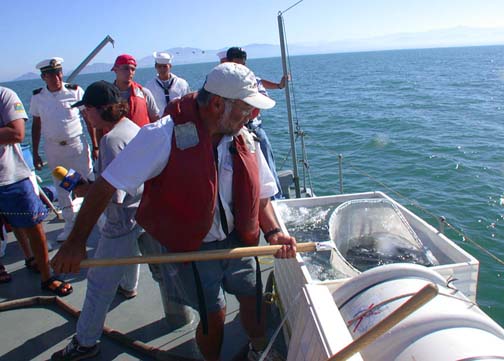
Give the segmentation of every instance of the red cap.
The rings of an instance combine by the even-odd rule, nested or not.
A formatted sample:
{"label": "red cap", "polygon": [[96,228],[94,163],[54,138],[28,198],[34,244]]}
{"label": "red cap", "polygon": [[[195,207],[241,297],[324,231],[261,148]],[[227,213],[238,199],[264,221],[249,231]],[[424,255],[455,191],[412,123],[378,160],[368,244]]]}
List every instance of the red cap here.
{"label": "red cap", "polygon": [[135,58],[133,56],[126,54],[122,54],[117,57],[115,61],[114,66],[111,70],[112,70],[116,67],[122,65],[132,65],[136,67],[137,65]]}

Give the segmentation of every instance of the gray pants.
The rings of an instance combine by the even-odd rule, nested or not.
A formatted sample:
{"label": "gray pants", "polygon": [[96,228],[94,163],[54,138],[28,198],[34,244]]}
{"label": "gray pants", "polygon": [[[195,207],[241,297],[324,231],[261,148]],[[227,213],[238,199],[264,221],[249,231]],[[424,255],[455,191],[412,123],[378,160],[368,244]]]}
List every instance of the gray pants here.
{"label": "gray pants", "polygon": [[[157,282],[159,287],[166,319],[170,327],[174,329],[182,327],[195,321],[195,314],[191,307],[173,301],[168,296],[165,285],[168,280],[164,279],[161,269],[162,265],[160,264],[149,264],[149,266],[153,279]],[[140,237],[138,242],[141,253],[146,256],[151,255],[158,255],[162,253],[162,245],[145,231]]]}

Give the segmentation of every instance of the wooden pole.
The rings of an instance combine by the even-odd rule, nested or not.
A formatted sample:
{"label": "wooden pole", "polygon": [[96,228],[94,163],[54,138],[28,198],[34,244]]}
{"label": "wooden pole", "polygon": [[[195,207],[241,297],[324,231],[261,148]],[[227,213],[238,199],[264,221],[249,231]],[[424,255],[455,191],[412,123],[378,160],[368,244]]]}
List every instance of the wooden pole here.
{"label": "wooden pole", "polygon": [[326,361],[341,361],[346,360],[372,343],[378,338],[387,332],[393,327],[417,310],[432,299],[438,294],[438,287],[434,284],[430,283],[425,286],[409,299],[385,318],[359,337],[353,341],[344,348],[332,356]]}
{"label": "wooden pole", "polygon": [[[200,251],[174,253],[146,256],[129,257],[110,259],[85,259],[80,263],[80,267],[110,266],[119,265],[144,264],[175,263],[180,262],[205,261],[227,259],[233,259],[252,256],[259,256],[274,255],[283,245],[267,245],[269,246],[243,247],[222,250]],[[298,252],[315,252],[317,243],[311,242],[298,243],[296,247]]]}

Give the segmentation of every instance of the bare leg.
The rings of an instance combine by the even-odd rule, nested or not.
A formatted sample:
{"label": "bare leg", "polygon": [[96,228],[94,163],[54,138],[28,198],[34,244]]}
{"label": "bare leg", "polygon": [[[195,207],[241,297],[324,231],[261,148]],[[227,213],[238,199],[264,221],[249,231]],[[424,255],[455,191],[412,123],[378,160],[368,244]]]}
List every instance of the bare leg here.
{"label": "bare leg", "polygon": [[[47,281],[51,276],[48,251],[45,232],[43,228],[42,223],[41,223],[29,228],[23,228],[23,230],[29,238],[31,247],[37,264],[39,268],[41,274],[41,278],[42,282]],[[54,281],[54,287],[58,287],[60,284],[60,282]],[[68,290],[72,287],[69,283],[64,289]]]}
{"label": "bare leg", "polygon": [[204,335],[201,322],[199,324],[196,331],[196,340],[200,351],[204,357],[205,360],[210,361],[216,361],[220,360],[220,355],[223,339],[226,308],[224,308],[217,312],[208,313],[208,335]]}
{"label": "bare leg", "polygon": [[30,242],[30,246],[41,274],[42,281],[48,280],[51,276],[49,261],[48,251],[45,233],[42,226],[42,223],[41,223],[29,228],[22,228],[22,232],[27,236]]}
{"label": "bare leg", "polygon": [[33,254],[30,245],[29,240],[26,234],[23,229],[19,228],[13,228],[13,232],[23,252],[25,259],[27,259],[33,257]]}

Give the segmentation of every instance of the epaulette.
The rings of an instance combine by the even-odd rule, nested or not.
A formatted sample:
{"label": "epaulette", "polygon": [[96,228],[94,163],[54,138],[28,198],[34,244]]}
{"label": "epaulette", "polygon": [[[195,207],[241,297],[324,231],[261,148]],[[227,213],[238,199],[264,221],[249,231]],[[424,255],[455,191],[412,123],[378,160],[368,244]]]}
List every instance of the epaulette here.
{"label": "epaulette", "polygon": [[33,95],[35,95],[39,94],[42,90],[44,88],[39,88],[32,91]]}
{"label": "epaulette", "polygon": [[65,86],[67,89],[76,90],[78,89],[78,85],[76,84],[72,84],[68,83],[66,84],[65,85]]}

